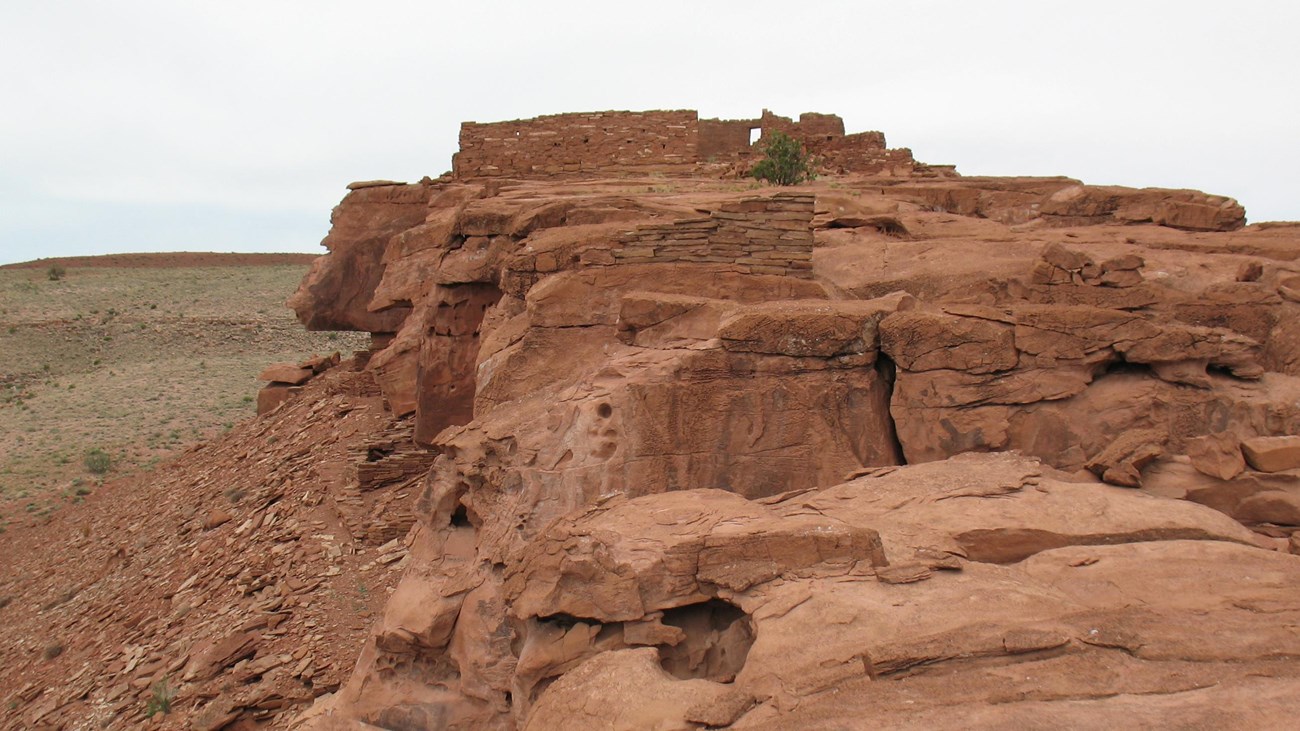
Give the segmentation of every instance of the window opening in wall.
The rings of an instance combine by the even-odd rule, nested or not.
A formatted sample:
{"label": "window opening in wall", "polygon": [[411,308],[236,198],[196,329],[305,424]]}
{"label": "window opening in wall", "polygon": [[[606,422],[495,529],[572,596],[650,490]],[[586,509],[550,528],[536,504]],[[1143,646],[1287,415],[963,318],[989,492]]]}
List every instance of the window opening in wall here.
{"label": "window opening in wall", "polygon": [[750,146],[754,144],[758,141],[762,134],[762,128],[750,128],[749,133],[749,138]]}

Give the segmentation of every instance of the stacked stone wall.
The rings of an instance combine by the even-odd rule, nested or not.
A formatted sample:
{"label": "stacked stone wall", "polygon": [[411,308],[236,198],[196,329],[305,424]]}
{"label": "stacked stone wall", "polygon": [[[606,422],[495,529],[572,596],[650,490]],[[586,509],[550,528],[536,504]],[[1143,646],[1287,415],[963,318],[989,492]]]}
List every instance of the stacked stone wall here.
{"label": "stacked stone wall", "polygon": [[765,136],[775,131],[779,131],[804,143],[809,150],[816,150],[822,143],[845,136],[845,128],[842,118],[835,114],[803,113],[796,122],[790,118],[776,115],[765,109],[758,123]]}
{"label": "stacked stone wall", "polygon": [[[779,131],[801,142],[807,152],[815,157],[819,166],[828,171],[843,173],[847,172],[906,176],[914,174],[917,164],[908,148],[887,149],[885,135],[877,130],[845,135],[843,120],[835,114],[802,113],[797,121],[764,110],[763,116],[754,123],[761,127],[764,135]],[[759,149],[755,148],[743,157],[751,159],[758,157]]]}
{"label": "stacked stone wall", "polygon": [[813,151],[824,168],[831,171],[905,176],[914,174],[917,164],[909,148],[886,149],[884,135],[879,132],[864,132],[839,138],[825,143]]}
{"label": "stacked stone wall", "polygon": [[729,159],[747,155],[751,153],[750,131],[760,126],[760,120],[739,120],[699,119],[698,153],[699,159],[704,162]]}
{"label": "stacked stone wall", "polygon": [[692,174],[701,163],[729,163],[741,170],[761,156],[761,147],[749,144],[751,130],[760,128],[765,137],[778,130],[800,141],[828,172],[905,176],[953,175],[951,167],[925,165],[914,160],[909,149],[887,149],[884,133],[873,131],[845,135],[843,119],[834,114],[802,113],[797,121],[764,110],[760,118],[735,120],[700,119],[694,110],[580,113],[545,116],[534,119],[482,124],[468,121],[461,128],[460,151],[452,161],[456,178],[518,177],[523,178],[624,174]]}
{"label": "stacked stone wall", "polygon": [[621,247],[613,251],[614,260],[620,264],[693,262],[730,265],[733,270],[742,273],[779,275],[811,278],[813,239],[811,225],[814,207],[814,195],[802,193],[779,193],[773,196],[749,198],[724,204],[708,216],[683,219],[671,223],[641,226],[621,236]]}
{"label": "stacked stone wall", "polygon": [[692,110],[675,111],[578,113],[545,116],[532,119],[483,124],[472,122],[461,124],[460,151],[453,159],[453,171],[459,177],[478,177],[558,175],[597,172],[672,172],[691,168],[698,159],[698,115]]}

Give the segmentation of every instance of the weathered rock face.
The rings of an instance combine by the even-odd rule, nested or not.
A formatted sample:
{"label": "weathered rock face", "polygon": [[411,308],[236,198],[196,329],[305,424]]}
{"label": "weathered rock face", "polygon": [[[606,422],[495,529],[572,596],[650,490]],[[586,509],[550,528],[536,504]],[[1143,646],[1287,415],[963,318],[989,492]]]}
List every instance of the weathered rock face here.
{"label": "weathered rock face", "polygon": [[354,188],[335,209],[331,217],[332,229],[322,244],[330,251],[330,255],[317,260],[304,284],[289,303],[310,330],[356,330],[376,332],[395,332],[409,313],[409,304],[392,306],[383,311],[372,311],[369,307],[375,289],[384,273],[383,258],[390,238],[424,221],[431,189],[424,185],[382,184]]}
{"label": "weathered rock face", "polygon": [[[1282,618],[1300,615],[1291,586],[1300,576],[1300,561],[1255,547],[1254,534],[1212,509],[1113,488],[1051,479],[1035,461],[1008,455],[967,455],[947,461],[877,472],[842,485],[755,501],[731,492],[699,489],[606,499],[554,521],[515,548],[474,554],[515,531],[499,506],[441,500],[446,526],[418,528],[411,555],[426,569],[408,571],[352,684],[338,698],[346,709],[382,727],[400,718],[436,719],[449,727],[599,728],[780,727],[802,717],[849,720],[863,711],[824,700],[828,690],[852,688],[890,698],[931,688],[935,674],[960,677],[961,698],[973,703],[1020,687],[1023,697],[986,721],[992,727],[1042,710],[1034,701],[1058,693],[1098,702],[1119,692],[1180,693],[1206,684],[1183,675],[1185,669],[1248,693],[1263,677],[1297,682],[1295,671],[1278,657],[1300,650]],[[1296,708],[1290,700],[1228,712],[1279,719]],[[1202,720],[1219,711],[1192,698],[1175,712]],[[920,711],[943,715],[946,695],[938,693]],[[620,699],[613,707],[590,708],[591,697]],[[1094,674],[1114,675],[1125,678],[1097,688]],[[988,676],[971,657],[1007,671]],[[1207,641],[1216,631],[1232,632],[1229,642]],[[1031,674],[1030,683],[1012,681],[1011,673]],[[1183,629],[1194,617],[1198,632],[1189,637]]]}
{"label": "weathered rock face", "polygon": [[405,571],[346,685],[305,717],[313,728],[643,729],[841,727],[868,715],[885,727],[937,728],[1118,725],[1283,725],[1299,708],[1300,672],[1283,658],[1298,652],[1300,558],[1284,553],[1300,529],[1300,476],[1293,443],[1300,430],[1300,343],[1293,334],[1300,240],[1292,227],[1242,227],[1245,213],[1232,200],[1191,191],[1104,189],[1064,179],[905,181],[847,176],[777,196],[706,178],[537,180],[479,182],[464,169],[456,180],[359,188],[337,210],[326,256],[293,301],[307,324],[349,325],[377,334],[366,364],[393,413],[412,415],[415,441],[429,449]]}
{"label": "weathered rock face", "polygon": [[[899,367],[892,409],[900,442],[908,462],[940,459],[960,452],[1013,449],[1037,456],[1064,470],[1089,469],[1112,484],[1140,485],[1142,468],[1166,454],[1190,453],[1197,439],[1214,433],[1241,437],[1300,431],[1300,413],[1291,397],[1297,387],[1291,376],[1268,372],[1268,356],[1286,307],[1261,283],[1169,283],[1167,276],[1147,283],[1145,258],[1130,252],[1097,261],[1081,251],[1051,243],[1029,269],[1029,277],[1008,279],[1006,288],[977,298],[982,304],[936,304],[890,316],[881,322],[881,348]],[[1108,277],[1115,272],[1133,273],[1138,279]],[[1128,293],[1139,290],[1145,293],[1136,301]]]}
{"label": "weathered rock face", "polygon": [[894,189],[929,206],[949,212],[992,219],[1009,224],[1027,224],[1054,227],[1118,223],[1125,224],[1151,223],[1191,231],[1234,231],[1245,226],[1245,210],[1233,199],[1192,190],[1136,189],[1114,186],[1090,186],[1065,178],[966,178],[942,183],[906,183]]}

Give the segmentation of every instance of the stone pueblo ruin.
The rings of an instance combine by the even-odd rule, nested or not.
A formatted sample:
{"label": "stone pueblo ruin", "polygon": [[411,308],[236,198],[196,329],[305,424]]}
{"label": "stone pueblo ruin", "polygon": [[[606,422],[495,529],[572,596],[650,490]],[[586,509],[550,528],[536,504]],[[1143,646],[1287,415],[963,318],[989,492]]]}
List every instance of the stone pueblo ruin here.
{"label": "stone pueblo ruin", "polygon": [[[9,656],[13,728],[615,731],[701,729],[1294,729],[1300,703],[1300,223],[1251,223],[1233,198],[1196,191],[1089,185],[1066,177],[970,177],[888,146],[882,132],[849,133],[832,113],[716,121],[688,111],[577,113],[463,126],[452,170],[435,180],[355,182],[333,212],[325,248],[289,303],[307,329],[370,332],[369,350],[267,367],[256,418],[149,475],[138,499],[153,505],[95,541],[32,601],[0,610],[7,623],[45,622],[94,641],[34,671]],[[799,141],[817,166],[816,179],[789,187],[761,185],[747,175],[776,131]],[[174,688],[176,712],[146,717],[145,702],[161,681]]]}

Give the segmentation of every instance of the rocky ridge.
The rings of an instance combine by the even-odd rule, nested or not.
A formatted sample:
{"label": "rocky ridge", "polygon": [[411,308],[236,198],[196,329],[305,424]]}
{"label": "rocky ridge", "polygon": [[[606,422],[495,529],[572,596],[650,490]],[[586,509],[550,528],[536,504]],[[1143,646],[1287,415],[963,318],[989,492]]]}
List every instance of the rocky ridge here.
{"label": "rocky ridge", "polygon": [[[848,174],[775,195],[690,177],[631,196],[629,178],[479,180],[459,178],[353,191],[334,213],[345,230],[293,301],[304,321],[357,326],[402,313],[369,365],[392,405],[413,415],[416,439],[439,453],[424,483],[408,569],[346,686],[307,716],[312,728],[766,728],[831,726],[858,713],[885,714],[890,727],[969,727],[944,694],[916,701],[941,676],[989,727],[1051,717],[1055,723],[1107,725],[1134,712],[1124,698],[1159,694],[1167,708],[1136,717],[1237,723],[1282,718],[1295,708],[1278,700],[1295,682],[1287,617],[1300,611],[1293,575],[1297,462],[1283,456],[1300,428],[1290,288],[1300,250],[1293,226],[1247,226],[1234,200],[1195,192],[1090,186],[1066,179],[929,179]],[[425,218],[380,240],[351,228],[394,200],[425,199]],[[374,296],[346,307],[322,284],[348,271],[373,272]],[[717,249],[715,222],[747,210],[746,232]],[[1222,705],[1259,691],[1272,699],[1267,708]],[[773,254],[811,269],[755,268]],[[813,213],[801,220],[778,204],[798,200]],[[801,251],[788,231],[812,235]],[[1194,615],[1205,633],[1185,633]]]}
{"label": "rocky ridge", "polygon": [[[109,728],[139,723],[150,685],[171,676],[187,723],[198,728],[429,729],[841,728],[865,717],[884,728],[1284,727],[1300,708],[1295,625],[1300,618],[1300,344],[1290,326],[1300,305],[1300,226],[1250,225],[1234,200],[1196,192],[1090,186],[1066,178],[962,178],[846,169],[781,194],[736,183],[704,164],[692,175],[636,177],[629,173],[357,184],[334,211],[327,249],[290,303],[308,327],[370,331],[372,350],[313,378],[250,424],[171,467],[158,484],[197,498],[157,524],[190,528],[140,550],[210,561],[154,577],[187,612],[179,622],[123,623],[94,652],[128,641],[143,657],[108,674],[130,692],[111,696],[114,683],[33,684],[15,707],[27,723],[67,728],[90,705]],[[370,616],[326,625],[353,644],[311,642],[337,596],[361,576],[374,576]],[[221,464],[238,464],[251,496],[217,514],[210,475],[188,494],[180,484]],[[45,618],[35,597],[58,592],[48,583],[24,585],[23,623]],[[98,632],[80,608],[63,620],[77,637]],[[27,669],[38,664],[31,646],[12,656]]]}

